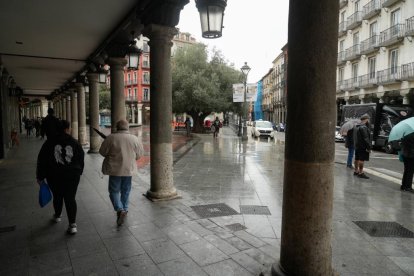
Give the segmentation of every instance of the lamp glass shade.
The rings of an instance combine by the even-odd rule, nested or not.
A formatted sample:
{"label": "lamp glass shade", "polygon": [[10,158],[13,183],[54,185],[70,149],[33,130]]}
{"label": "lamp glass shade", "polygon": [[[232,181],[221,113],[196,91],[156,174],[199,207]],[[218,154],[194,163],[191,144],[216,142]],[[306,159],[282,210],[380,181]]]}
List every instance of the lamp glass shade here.
{"label": "lamp glass shade", "polygon": [[245,62],[245,63],[241,68],[242,73],[243,73],[246,77],[251,69],[247,64],[247,62]]}
{"label": "lamp glass shade", "polygon": [[139,58],[141,54],[141,50],[136,46],[135,41],[128,47],[127,58],[127,68],[129,69],[138,70],[139,64]]}
{"label": "lamp glass shade", "polygon": [[205,0],[197,0],[197,7],[200,14],[200,20],[202,31],[202,37],[207,38],[217,38],[222,36],[223,20],[224,10],[226,5],[226,1],[222,0],[207,1]]}
{"label": "lamp glass shade", "polygon": [[108,72],[102,68],[98,70],[98,82],[102,84],[106,84],[107,82],[107,74]]}

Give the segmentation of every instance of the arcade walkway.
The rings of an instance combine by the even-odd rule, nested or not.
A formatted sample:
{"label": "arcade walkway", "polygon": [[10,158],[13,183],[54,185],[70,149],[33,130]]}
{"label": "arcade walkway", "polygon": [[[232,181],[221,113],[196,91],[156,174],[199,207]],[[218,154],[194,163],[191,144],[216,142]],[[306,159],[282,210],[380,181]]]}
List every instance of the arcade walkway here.
{"label": "arcade walkway", "polygon": [[[98,155],[86,154],[85,171],[82,177],[77,196],[78,208],[78,234],[74,236],[65,235],[67,220],[65,216],[60,224],[51,224],[52,209],[51,204],[41,210],[37,203],[37,185],[35,181],[36,156],[43,141],[33,138],[27,139],[22,136],[20,147],[13,149],[9,158],[0,163],[0,275],[243,275],[269,275],[271,266],[279,256],[281,228],[284,144],[279,141],[271,142],[250,139],[247,144],[242,144],[229,128],[223,128],[219,138],[215,140],[211,135],[200,135],[191,140],[179,135],[173,135],[174,151],[174,182],[182,198],[172,201],[152,203],[141,195],[149,189],[149,173],[148,156],[139,162],[139,174],[133,178],[130,209],[125,225],[117,227],[107,192],[107,177],[101,174],[100,169],[103,158]],[[334,214],[332,247],[334,268],[342,275],[414,275],[414,238],[372,237],[359,228],[353,221],[389,221],[396,222],[414,232],[414,195],[401,193],[391,184],[379,178],[364,180],[354,178],[351,172],[344,169],[342,164],[335,164]],[[136,131],[148,148],[148,133],[146,129]]]}

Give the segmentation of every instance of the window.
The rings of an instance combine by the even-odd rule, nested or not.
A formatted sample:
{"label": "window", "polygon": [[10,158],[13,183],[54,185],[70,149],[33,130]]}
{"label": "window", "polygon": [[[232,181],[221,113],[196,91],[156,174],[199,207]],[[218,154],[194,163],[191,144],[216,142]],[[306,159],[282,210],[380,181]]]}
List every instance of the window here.
{"label": "window", "polygon": [[398,63],[398,49],[395,49],[390,51],[390,68],[391,74],[393,74],[397,73]]}
{"label": "window", "polygon": [[346,40],[341,40],[339,46],[339,50],[340,52],[344,51],[344,41]]}
{"label": "window", "polygon": [[370,37],[372,37],[377,34],[378,26],[377,22],[376,21],[370,24]]}
{"label": "window", "polygon": [[372,57],[368,59],[368,65],[369,75],[369,79],[375,79],[376,73],[376,58],[374,57]]}
{"label": "window", "polygon": [[338,75],[338,81],[343,81],[344,79],[344,67],[340,67],[342,68],[339,68]]}
{"label": "window", "polygon": [[131,89],[129,87],[128,92],[128,97],[130,100],[131,96]]}
{"label": "window", "polygon": [[137,72],[135,72],[134,71],[133,76],[134,83],[137,83]]}
{"label": "window", "polygon": [[341,18],[340,22],[344,22],[345,20],[345,16],[346,12],[344,11],[343,11],[340,16],[340,20]]}
{"label": "window", "polygon": [[136,101],[137,97],[137,88],[134,88],[134,98]]}
{"label": "window", "polygon": [[359,64],[357,63],[353,63],[352,66],[352,78],[354,83],[357,82],[358,76],[358,70]]}
{"label": "window", "polygon": [[150,82],[150,76],[149,72],[143,72],[143,83],[145,84],[149,84]]}
{"label": "window", "polygon": [[359,32],[357,32],[353,34],[353,45],[355,45],[359,44]]}
{"label": "window", "polygon": [[149,61],[149,57],[148,55],[144,55],[143,58],[143,62],[142,66],[145,67],[149,68],[148,67],[150,66]]}
{"label": "window", "polygon": [[149,101],[150,97],[149,92],[149,88],[143,88],[143,101]]}
{"label": "window", "polygon": [[401,11],[402,10],[398,9],[392,12],[391,13],[391,26],[393,26],[399,24],[400,24],[401,20]]}
{"label": "window", "polygon": [[132,82],[130,81],[131,77],[129,73],[127,76],[127,84],[130,84]]}
{"label": "window", "polygon": [[354,11],[357,12],[359,11],[359,7],[360,1],[358,0],[359,1],[355,1],[354,6]]}

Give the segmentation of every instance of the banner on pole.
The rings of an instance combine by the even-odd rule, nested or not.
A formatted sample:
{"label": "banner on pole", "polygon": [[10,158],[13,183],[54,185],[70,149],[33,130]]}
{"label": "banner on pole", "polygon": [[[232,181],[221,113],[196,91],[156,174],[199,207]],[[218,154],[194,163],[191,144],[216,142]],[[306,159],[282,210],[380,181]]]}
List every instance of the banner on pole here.
{"label": "banner on pole", "polygon": [[[240,83],[238,84],[233,84],[233,102],[244,102],[244,84]],[[255,102],[257,99],[257,83],[250,83],[252,84],[247,84],[246,89],[247,87],[246,100],[248,102]]]}

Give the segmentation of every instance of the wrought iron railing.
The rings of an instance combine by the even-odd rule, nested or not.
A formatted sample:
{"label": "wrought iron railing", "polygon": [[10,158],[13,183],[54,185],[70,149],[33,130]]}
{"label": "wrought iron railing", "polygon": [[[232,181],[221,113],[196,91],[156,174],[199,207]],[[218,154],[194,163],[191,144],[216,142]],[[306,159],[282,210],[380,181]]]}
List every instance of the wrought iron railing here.
{"label": "wrought iron railing", "polygon": [[354,90],[355,86],[354,88],[354,78],[352,78],[350,79],[344,80],[342,84],[342,90],[347,91]]}
{"label": "wrought iron railing", "polygon": [[337,64],[340,64],[345,62],[346,60],[346,58],[345,51],[340,51],[338,54],[337,60]]}
{"label": "wrought iron railing", "polygon": [[376,73],[375,71],[370,73],[359,77],[359,87],[361,88],[370,87],[376,85],[377,85],[377,80]]}
{"label": "wrought iron railing", "polygon": [[340,36],[346,33],[347,29],[347,21],[343,21],[339,23],[338,32],[338,36]]}
{"label": "wrought iron railing", "polygon": [[127,101],[137,101],[137,97],[133,96],[128,96],[124,99]]}
{"label": "wrought iron railing", "polygon": [[414,36],[414,16],[406,20],[406,35],[409,36]]}
{"label": "wrought iron railing", "polygon": [[369,38],[361,42],[360,47],[360,53],[363,54],[367,54],[372,52],[376,50],[377,47],[378,49],[379,35],[374,35]]}
{"label": "wrought iron railing", "polygon": [[361,55],[360,52],[360,46],[361,45],[357,44],[349,48],[345,51],[345,59],[348,60],[352,60],[357,58]]}
{"label": "wrought iron railing", "polygon": [[393,44],[404,38],[405,34],[405,25],[403,24],[397,24],[380,33],[380,37],[379,46],[388,46]]}
{"label": "wrought iron railing", "polygon": [[390,68],[380,71],[377,72],[377,76],[378,84],[382,84],[393,83],[401,81],[401,67],[397,66]]}
{"label": "wrought iron railing", "polygon": [[125,85],[132,85],[137,84],[137,80],[136,79],[134,80],[129,80],[125,81]]}
{"label": "wrought iron railing", "polygon": [[369,19],[374,16],[380,13],[383,0],[373,0],[371,1],[363,7],[363,14],[362,18],[365,20]]}
{"label": "wrought iron railing", "polygon": [[405,64],[401,66],[401,76],[402,80],[414,80],[414,62],[412,63]]}
{"label": "wrought iron railing", "polygon": [[347,29],[352,29],[358,26],[362,23],[362,12],[360,11],[358,11],[356,12],[347,18]]}

